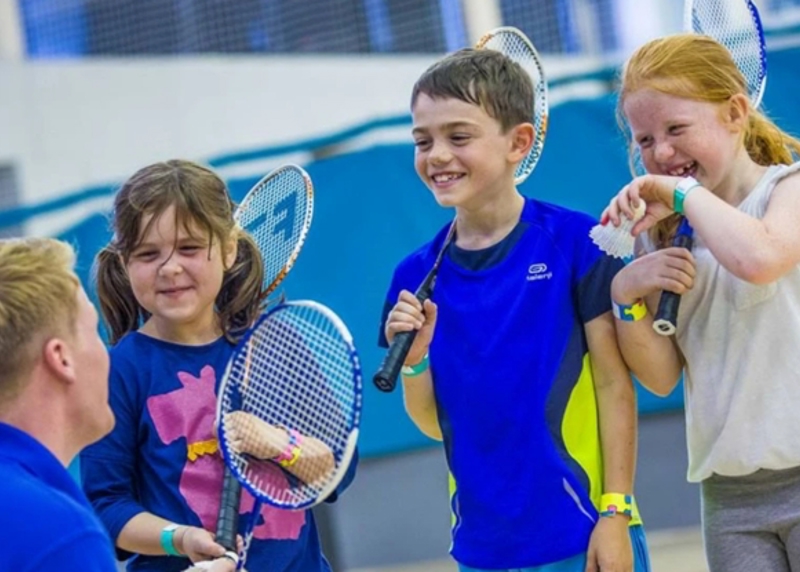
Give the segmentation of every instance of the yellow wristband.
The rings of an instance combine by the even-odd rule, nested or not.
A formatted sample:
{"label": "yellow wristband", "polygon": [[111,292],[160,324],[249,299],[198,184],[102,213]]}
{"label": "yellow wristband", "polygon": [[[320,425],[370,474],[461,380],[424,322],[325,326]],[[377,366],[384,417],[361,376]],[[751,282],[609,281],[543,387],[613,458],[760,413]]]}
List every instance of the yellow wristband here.
{"label": "yellow wristband", "polygon": [[632,495],[628,495],[617,493],[606,493],[601,496],[600,508],[599,512],[601,517],[609,517],[618,514],[633,517],[633,508],[634,500]]}
{"label": "yellow wristband", "polygon": [[645,303],[641,298],[630,305],[619,304],[612,300],[612,310],[614,317],[622,321],[628,321],[635,322],[644,318],[647,314],[647,307]]}

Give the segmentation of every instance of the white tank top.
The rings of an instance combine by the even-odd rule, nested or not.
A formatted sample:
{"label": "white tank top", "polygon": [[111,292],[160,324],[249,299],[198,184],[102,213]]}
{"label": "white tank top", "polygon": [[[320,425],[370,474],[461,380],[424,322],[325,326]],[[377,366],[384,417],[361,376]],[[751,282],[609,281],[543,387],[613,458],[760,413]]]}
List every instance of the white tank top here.
{"label": "white tank top", "polygon": [[[796,267],[775,282],[765,285],[755,285],[735,277],[716,260],[701,239],[695,235],[693,252],[697,265],[697,275],[693,289],[681,298],[676,339],[686,359],[685,380],[685,403],[689,462],[688,481],[701,482],[714,473],[726,476],[743,476],[761,469],[783,469],[800,466],[800,266]],[[754,189],[737,208],[757,219],[763,218],[773,190],[779,180],[800,169],[800,164],[771,166]]]}

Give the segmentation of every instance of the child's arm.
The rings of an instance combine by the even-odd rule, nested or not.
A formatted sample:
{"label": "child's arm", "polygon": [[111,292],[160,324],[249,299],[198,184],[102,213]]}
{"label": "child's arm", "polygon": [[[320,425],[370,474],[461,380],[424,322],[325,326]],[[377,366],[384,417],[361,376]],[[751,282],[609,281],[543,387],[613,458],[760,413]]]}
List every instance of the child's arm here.
{"label": "child's arm", "polygon": [[618,272],[611,284],[611,299],[618,304],[629,306],[640,300],[646,301],[647,314],[636,321],[615,320],[616,333],[621,351],[629,368],[643,385],[657,395],[666,396],[673,390],[679,381],[683,365],[683,359],[672,338],[657,334],[652,327],[653,317],[657,310],[661,291],[666,290],[684,294],[693,286],[695,271],[694,259],[687,249],[670,247],[642,256]]}
{"label": "child's arm", "polygon": [[[171,522],[148,512],[141,512],[129,520],[123,527],[117,539],[117,545],[122,549],[135,554],[156,555],[165,555],[161,542],[162,530]],[[223,556],[225,552],[224,548],[215,542],[212,534],[204,529],[192,526],[179,526],[173,533],[173,546],[180,554],[185,555],[193,561],[207,560]]]}
{"label": "child's arm", "polygon": [[230,434],[230,444],[235,451],[266,460],[273,460],[289,449],[291,444],[296,448],[299,454],[293,462],[285,466],[286,470],[308,484],[326,478],[335,469],[335,461],[331,449],[323,442],[316,438],[304,435],[296,434],[297,444],[290,443],[290,434],[288,430],[268,423],[254,415],[240,411],[231,413],[225,417],[226,427]]}
{"label": "child's arm", "polygon": [[[756,284],[766,284],[776,281],[800,263],[800,225],[796,224],[800,216],[800,173],[794,173],[781,180],[773,190],[764,218],[757,219],[729,204],[703,187],[696,187],[687,194],[683,203],[684,212],[694,229],[695,234],[700,237],[720,264],[740,279]],[[633,232],[638,234],[672,211],[674,204],[674,190],[680,178],[649,175],[636,179],[615,197],[605,214],[615,224],[619,223],[620,217],[632,214],[631,203],[638,203],[639,197],[649,200],[647,210],[650,214],[634,226]]]}
{"label": "child's arm", "polygon": [[[423,314],[423,306],[411,292],[402,290],[394,307],[386,320],[385,331],[386,338],[390,344],[395,334],[404,331],[419,330],[405,361],[405,365],[416,365],[423,362],[432,339],[436,320],[436,305],[430,300],[425,301]],[[429,367],[414,376],[402,376],[405,408],[409,416],[422,433],[433,439],[441,441],[443,437],[439,423],[433,386],[433,379]]]}
{"label": "child's arm", "polygon": [[[607,312],[586,323],[585,328],[596,394],[604,473],[603,478],[603,492],[632,495],[636,453],[636,403],[633,383],[617,344],[612,313]],[[590,541],[587,570],[592,571],[599,569],[605,572],[631,572],[633,557],[628,529],[630,517],[622,515],[608,516],[601,516]]]}

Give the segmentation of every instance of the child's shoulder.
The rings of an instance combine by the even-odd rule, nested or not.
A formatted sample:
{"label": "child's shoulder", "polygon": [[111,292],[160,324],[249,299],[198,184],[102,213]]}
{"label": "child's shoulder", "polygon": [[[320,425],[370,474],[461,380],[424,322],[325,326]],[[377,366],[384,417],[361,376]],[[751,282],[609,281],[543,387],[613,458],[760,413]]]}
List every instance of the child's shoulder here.
{"label": "child's shoulder", "polygon": [[532,198],[527,198],[521,219],[529,223],[540,226],[544,230],[548,230],[554,233],[561,233],[584,228],[588,229],[597,224],[597,220],[585,213],[558,205]]}

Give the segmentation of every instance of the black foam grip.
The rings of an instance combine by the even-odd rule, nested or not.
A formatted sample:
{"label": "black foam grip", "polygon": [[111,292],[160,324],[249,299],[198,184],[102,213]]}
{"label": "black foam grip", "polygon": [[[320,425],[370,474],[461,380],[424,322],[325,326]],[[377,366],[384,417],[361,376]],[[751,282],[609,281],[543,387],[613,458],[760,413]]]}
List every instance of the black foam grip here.
{"label": "black foam grip", "polygon": [[[681,300],[681,295],[670,291],[663,291],[660,298],[658,309],[654,318],[653,327],[656,332],[662,335],[671,335],[675,333],[677,325],[677,318]],[[685,220],[672,242],[672,246],[685,248],[691,251],[693,244],[693,240],[691,234],[691,228]]]}
{"label": "black foam grip", "polygon": [[385,392],[390,392],[395,389],[398,375],[416,336],[417,330],[397,333],[393,339],[381,365],[373,378],[373,382],[378,389]]}
{"label": "black foam grip", "polygon": [[237,553],[237,538],[239,518],[239,512],[241,493],[241,484],[226,465],[223,483],[219,515],[217,521],[216,538],[216,542],[224,547],[228,551]]}

